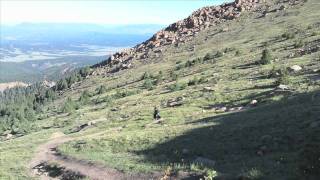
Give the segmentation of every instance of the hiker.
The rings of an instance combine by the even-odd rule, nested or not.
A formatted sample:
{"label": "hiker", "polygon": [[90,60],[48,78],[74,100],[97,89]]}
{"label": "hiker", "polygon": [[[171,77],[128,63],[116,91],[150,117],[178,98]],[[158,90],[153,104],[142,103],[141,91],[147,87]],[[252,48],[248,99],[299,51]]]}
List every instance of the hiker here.
{"label": "hiker", "polygon": [[159,120],[161,118],[159,113],[160,113],[158,108],[156,107],[154,107],[154,113],[153,117],[154,115],[154,120]]}

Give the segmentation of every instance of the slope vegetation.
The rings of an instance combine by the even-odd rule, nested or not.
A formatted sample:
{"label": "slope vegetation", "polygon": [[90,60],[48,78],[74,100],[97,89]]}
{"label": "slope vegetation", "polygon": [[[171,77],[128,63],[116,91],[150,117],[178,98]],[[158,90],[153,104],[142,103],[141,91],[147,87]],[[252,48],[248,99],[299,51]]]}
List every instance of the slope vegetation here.
{"label": "slope vegetation", "polygon": [[[320,13],[318,0],[298,1],[269,1],[263,2],[244,0],[216,7],[206,7],[195,12],[192,16],[161,31],[149,40],[126,51],[117,53],[106,61],[92,67],[86,78],[59,92],[59,96],[51,103],[46,104],[40,119],[32,123],[37,131],[18,138],[0,142],[1,161],[0,168],[0,177],[6,179],[14,177],[24,178],[30,176],[37,177],[27,166],[32,159],[37,157],[36,149],[39,145],[49,141],[53,133],[64,134],[63,138],[70,138],[70,141],[64,141],[55,147],[55,153],[67,158],[88,163],[95,167],[113,168],[124,174],[157,174],[164,179],[174,178],[243,179],[319,179],[320,165],[319,159],[320,141],[320,103],[319,73],[320,65]],[[66,164],[54,162],[47,159],[45,163],[57,168],[68,168]],[[159,107],[161,120],[153,120],[153,107]],[[86,178],[78,174],[74,179]]]}

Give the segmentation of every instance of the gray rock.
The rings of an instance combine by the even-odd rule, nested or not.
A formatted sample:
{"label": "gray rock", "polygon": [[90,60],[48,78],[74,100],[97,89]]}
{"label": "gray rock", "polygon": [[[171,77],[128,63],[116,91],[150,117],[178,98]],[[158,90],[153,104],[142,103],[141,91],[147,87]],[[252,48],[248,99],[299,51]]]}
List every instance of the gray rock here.
{"label": "gray rock", "polygon": [[189,150],[187,149],[183,149],[182,152],[182,154],[186,155],[189,154]]}
{"label": "gray rock", "polygon": [[278,85],[276,89],[284,91],[285,90],[289,90],[289,87],[286,85],[280,84],[279,87]]}
{"label": "gray rock", "polygon": [[290,67],[289,70],[294,72],[298,72],[302,70],[302,67],[298,65],[294,65]]}
{"label": "gray rock", "polygon": [[258,101],[254,99],[254,101],[253,99],[250,103],[250,105],[255,105],[259,102]]}

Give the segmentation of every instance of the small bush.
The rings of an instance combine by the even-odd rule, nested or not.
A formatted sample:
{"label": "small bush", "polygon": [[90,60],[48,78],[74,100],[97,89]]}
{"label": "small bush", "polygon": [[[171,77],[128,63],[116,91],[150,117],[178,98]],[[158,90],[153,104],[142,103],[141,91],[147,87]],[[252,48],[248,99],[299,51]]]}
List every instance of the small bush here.
{"label": "small bush", "polygon": [[86,90],[81,94],[81,95],[79,99],[79,101],[81,104],[85,104],[89,103],[90,99],[90,95],[91,96],[89,92]]}
{"label": "small bush", "polygon": [[294,45],[295,48],[300,48],[304,46],[304,42],[301,40],[297,41],[296,41]]}
{"label": "small bush", "polygon": [[142,84],[143,88],[150,90],[154,89],[153,88],[153,83],[151,79],[145,79],[143,85]]}
{"label": "small bush", "polygon": [[224,54],[220,51],[217,51],[217,53],[215,55],[216,58],[222,57],[223,55]]}
{"label": "small bush", "polygon": [[214,180],[216,176],[217,178],[218,174],[215,170],[208,170],[207,169],[206,174],[204,177],[205,180]]}
{"label": "small bush", "polygon": [[194,77],[192,80],[189,80],[188,85],[189,86],[191,86],[199,84],[206,82],[207,82],[206,78],[204,77],[199,78],[195,76]]}
{"label": "small bush", "polygon": [[98,92],[96,93],[100,95],[106,92],[107,90],[106,86],[102,85],[95,90]]}
{"label": "small bush", "polygon": [[264,49],[266,50],[263,50],[261,60],[260,58],[259,64],[266,65],[266,64],[270,64],[272,59],[272,57],[271,53],[268,49]]}
{"label": "small bush", "polygon": [[86,66],[88,67],[85,67],[81,69],[80,68],[79,74],[83,77],[84,77],[88,76],[91,72],[91,71],[90,67]]}
{"label": "small bush", "polygon": [[156,79],[154,83],[157,85],[158,84],[162,82],[164,78],[163,76],[163,72],[161,71],[159,71],[158,75],[154,78]]}
{"label": "small bush", "polygon": [[279,74],[279,76],[276,82],[276,86],[277,85],[283,84],[286,85],[290,84],[289,72],[288,71],[286,68],[281,68],[283,69],[278,70]]}
{"label": "small bush", "polygon": [[153,77],[152,76],[149,72],[146,72],[142,75],[141,80],[149,79]]}
{"label": "small bush", "polygon": [[285,32],[284,35],[283,33],[281,37],[287,39],[291,39],[295,38],[295,34],[292,32]]}
{"label": "small bush", "polygon": [[274,66],[273,67],[269,73],[268,78],[273,78],[278,77],[279,73],[280,74],[278,69]]}
{"label": "small bush", "polygon": [[180,70],[184,68],[185,66],[182,64],[178,64],[175,69],[178,70]]}
{"label": "small bush", "polygon": [[67,113],[71,113],[75,110],[78,109],[78,105],[70,98],[68,98],[65,103],[63,107],[62,108],[62,112]]}
{"label": "small bush", "polygon": [[122,98],[136,94],[140,93],[138,92],[140,91],[134,91],[124,90],[120,90],[118,89],[114,95],[113,94],[112,99],[117,99]]}
{"label": "small bush", "polygon": [[169,86],[169,89],[172,91],[177,91],[185,89],[187,86],[187,84],[185,83],[180,83],[176,82],[176,83]]}
{"label": "small bush", "polygon": [[316,36],[320,34],[320,33],[315,31],[313,32],[312,32],[311,36]]}
{"label": "small bush", "polygon": [[204,61],[207,61],[211,59],[214,59],[214,55],[210,53],[207,53],[203,58]]}
{"label": "small bush", "polygon": [[172,81],[176,81],[179,77],[179,74],[173,71],[170,72],[170,77]]}
{"label": "small bush", "polygon": [[235,56],[237,56],[241,55],[241,51],[239,50],[238,49],[235,53]]}

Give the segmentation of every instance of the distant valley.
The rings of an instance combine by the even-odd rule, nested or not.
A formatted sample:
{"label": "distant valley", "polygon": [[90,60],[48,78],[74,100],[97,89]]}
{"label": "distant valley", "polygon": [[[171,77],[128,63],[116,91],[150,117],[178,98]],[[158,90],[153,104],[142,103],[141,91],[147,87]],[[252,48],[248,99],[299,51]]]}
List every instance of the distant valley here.
{"label": "distant valley", "polygon": [[128,25],[119,27],[119,25],[115,26],[110,25],[80,24],[46,23],[33,24],[31,23],[24,23],[22,24],[1,27],[2,31],[0,35],[0,82],[9,82],[17,80],[29,83],[45,79],[54,80],[62,77],[69,72],[77,68],[89,65],[95,64],[106,59],[109,55],[143,41],[149,38],[153,33],[162,28],[162,25]]}

